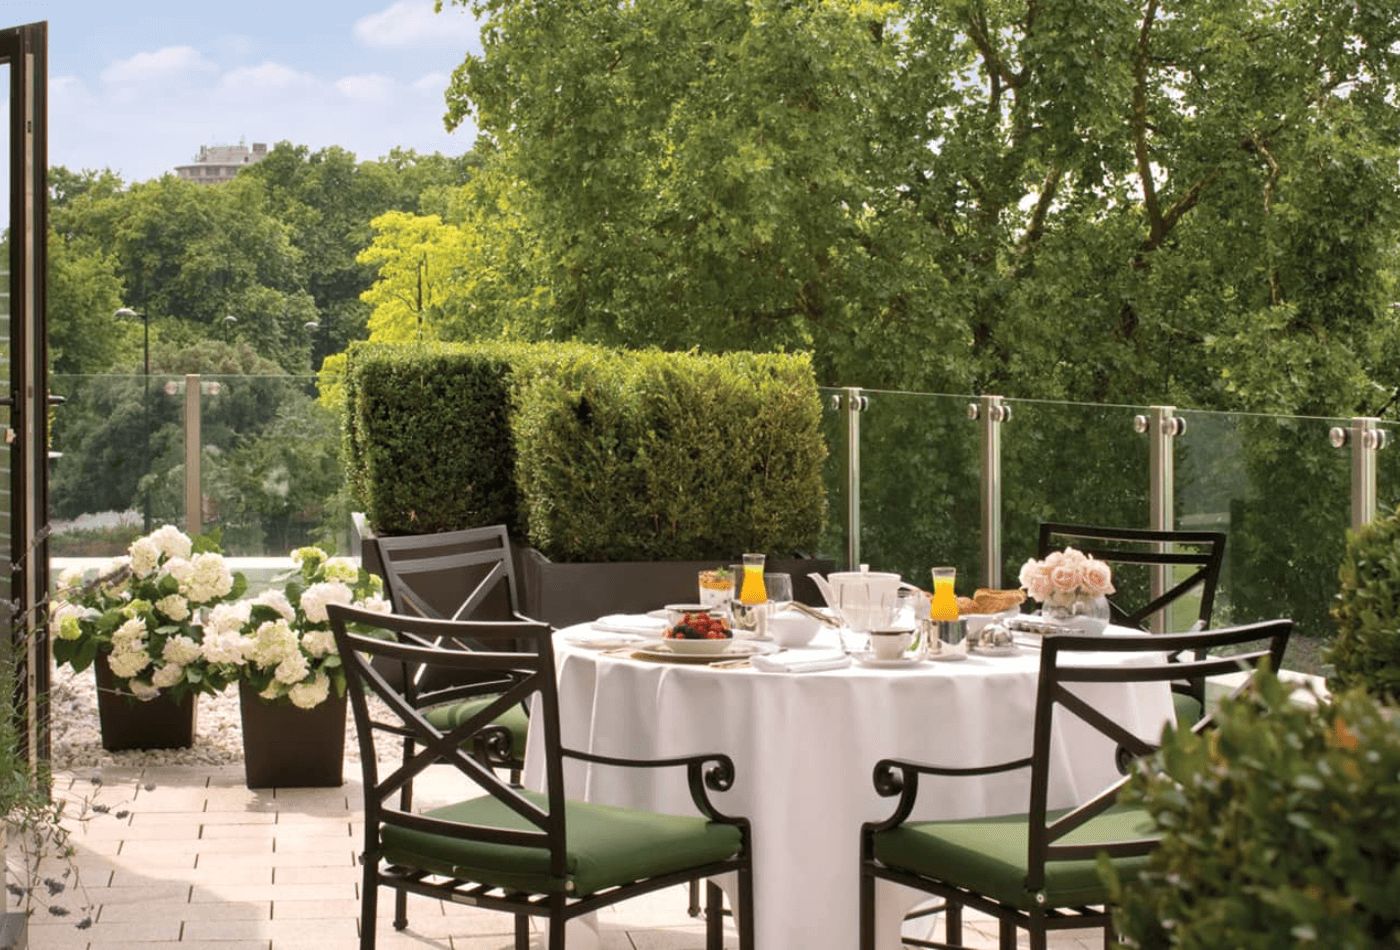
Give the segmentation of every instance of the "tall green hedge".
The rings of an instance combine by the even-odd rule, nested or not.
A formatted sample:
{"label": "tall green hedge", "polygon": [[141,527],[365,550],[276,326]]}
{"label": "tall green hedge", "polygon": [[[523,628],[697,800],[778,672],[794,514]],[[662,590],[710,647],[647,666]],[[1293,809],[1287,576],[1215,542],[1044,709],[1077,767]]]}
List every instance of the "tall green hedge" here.
{"label": "tall green hedge", "polygon": [[1400,703],[1400,510],[1384,513],[1367,526],[1349,536],[1345,557],[1339,573],[1340,587],[1333,613],[1338,627],[1327,658],[1334,668],[1328,682],[1330,689],[1339,690],[1359,686],[1368,689],[1375,698],[1392,704]]}
{"label": "tall green hedge", "polygon": [[808,356],[740,353],[718,356],[652,351],[617,351],[576,344],[441,344],[424,347],[360,346],[351,353],[347,374],[346,443],[350,486],[376,530],[386,534],[425,532],[504,522],[551,558],[572,562],[732,557],[745,549],[788,553],[813,547],[825,520],[826,502],[821,476],[826,450],[820,429],[820,404]]}

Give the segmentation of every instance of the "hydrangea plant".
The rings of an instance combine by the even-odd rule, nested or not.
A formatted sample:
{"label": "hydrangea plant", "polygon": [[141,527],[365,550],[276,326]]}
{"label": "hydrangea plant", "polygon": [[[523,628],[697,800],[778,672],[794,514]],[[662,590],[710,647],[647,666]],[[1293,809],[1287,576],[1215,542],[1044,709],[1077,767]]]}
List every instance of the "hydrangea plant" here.
{"label": "hydrangea plant", "polygon": [[240,676],[266,701],[287,700],[301,709],[312,709],[328,699],[333,689],[338,698],[345,695],[346,680],[329,622],[327,606],[337,602],[386,614],[391,608],[382,595],[382,581],[346,557],[332,557],[319,547],[304,547],[291,552],[298,569],[279,579],[287,582],[283,590],[269,590],[252,599],[215,608],[207,618],[203,652],[206,661],[230,679]]}
{"label": "hydrangea plant", "polygon": [[49,623],[54,661],[82,672],[103,654],[120,688],[144,702],[155,698],[165,689],[178,698],[189,692],[218,692],[229,682],[222,670],[211,668],[204,655],[200,613],[240,597],[247,588],[244,576],[231,572],[212,539],[193,539],[168,524],[130,544],[127,555],[112,560],[90,581],[78,570],[65,571],[59,580],[57,596],[50,606]]}

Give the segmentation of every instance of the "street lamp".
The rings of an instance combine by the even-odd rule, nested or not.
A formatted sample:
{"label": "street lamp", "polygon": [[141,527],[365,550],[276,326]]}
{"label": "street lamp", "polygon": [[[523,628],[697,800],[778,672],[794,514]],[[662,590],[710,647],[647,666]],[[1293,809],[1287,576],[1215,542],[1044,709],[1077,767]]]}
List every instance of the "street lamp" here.
{"label": "street lamp", "polygon": [[225,332],[226,342],[231,342],[235,326],[238,322],[237,317],[229,313],[222,318],[222,324]]}
{"label": "street lamp", "polygon": [[[121,307],[113,313],[114,319],[125,319],[140,318],[143,326],[143,377],[144,385],[143,408],[143,458],[147,466],[151,465],[150,454],[150,378],[151,374],[150,357],[149,312],[139,313],[130,307]],[[149,535],[152,530],[152,521],[149,470],[142,493],[143,521],[144,533]]]}

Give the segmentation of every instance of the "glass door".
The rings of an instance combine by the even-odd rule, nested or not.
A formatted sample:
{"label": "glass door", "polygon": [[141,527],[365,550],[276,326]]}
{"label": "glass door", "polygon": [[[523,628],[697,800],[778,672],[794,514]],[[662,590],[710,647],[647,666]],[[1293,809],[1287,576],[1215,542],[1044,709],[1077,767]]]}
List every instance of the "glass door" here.
{"label": "glass door", "polygon": [[18,733],[32,765],[49,758],[46,698],[50,669],[45,618],[48,584],[47,533],[47,424],[48,402],[45,310],[47,213],[46,23],[0,30],[0,108],[4,109],[0,140],[0,214],[5,254],[0,255],[0,429],[5,445],[0,454],[0,619],[0,648],[14,673],[14,709],[19,716]]}

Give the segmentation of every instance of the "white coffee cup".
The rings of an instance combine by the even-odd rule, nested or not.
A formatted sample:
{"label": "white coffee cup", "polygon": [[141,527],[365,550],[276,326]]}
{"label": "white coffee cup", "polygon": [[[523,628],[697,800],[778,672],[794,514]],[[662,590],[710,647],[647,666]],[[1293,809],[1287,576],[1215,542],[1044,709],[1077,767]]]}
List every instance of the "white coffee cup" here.
{"label": "white coffee cup", "polygon": [[876,658],[882,660],[896,660],[902,658],[913,642],[913,631],[906,629],[882,629],[871,631],[870,636],[871,649]]}

